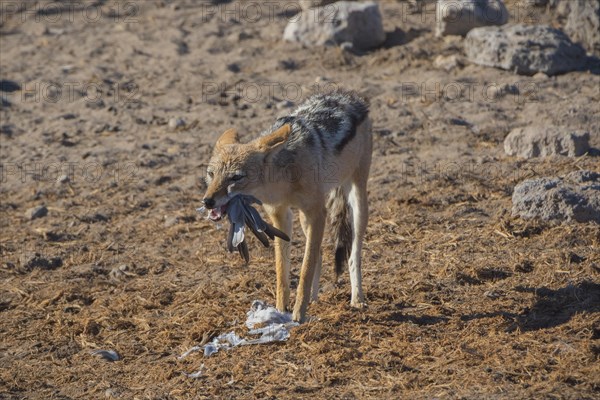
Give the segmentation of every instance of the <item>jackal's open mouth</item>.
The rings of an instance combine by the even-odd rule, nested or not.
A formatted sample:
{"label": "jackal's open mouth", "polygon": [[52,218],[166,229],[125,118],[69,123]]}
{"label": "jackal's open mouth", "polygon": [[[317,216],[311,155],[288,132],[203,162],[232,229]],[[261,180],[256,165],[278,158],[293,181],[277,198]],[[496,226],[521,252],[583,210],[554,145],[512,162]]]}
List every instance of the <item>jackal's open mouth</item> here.
{"label": "jackal's open mouth", "polygon": [[214,208],[209,211],[208,218],[213,221],[220,221],[226,214],[228,203],[224,204],[224,205]]}

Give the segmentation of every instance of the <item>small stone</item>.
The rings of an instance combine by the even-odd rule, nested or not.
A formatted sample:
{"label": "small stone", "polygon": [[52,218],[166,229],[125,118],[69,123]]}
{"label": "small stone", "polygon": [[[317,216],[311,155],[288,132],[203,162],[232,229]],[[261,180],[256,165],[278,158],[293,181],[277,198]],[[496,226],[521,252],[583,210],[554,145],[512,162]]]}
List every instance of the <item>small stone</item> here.
{"label": "small stone", "polygon": [[90,354],[98,356],[104,360],[112,362],[120,360],[120,356],[119,355],[116,351],[112,350],[95,350]]}
{"label": "small stone", "polygon": [[78,219],[82,222],[92,224],[90,223],[106,222],[110,220],[110,216],[101,212],[95,212],[78,217]]}
{"label": "small stone", "polygon": [[26,218],[33,220],[39,218],[45,217],[48,213],[48,210],[46,206],[42,205],[43,206],[38,206],[28,209],[25,213]]}
{"label": "small stone", "polygon": [[26,270],[30,271],[37,268],[44,270],[55,270],[63,265],[63,260],[59,257],[47,258],[42,255],[35,253],[32,257],[26,258],[21,260],[22,265]]}
{"label": "small stone", "polygon": [[456,68],[464,66],[464,61],[459,57],[461,56],[453,55],[448,56],[438,55],[434,60],[433,64],[435,68],[442,69],[448,72]]}
{"label": "small stone", "polygon": [[124,264],[120,266],[112,268],[110,272],[109,273],[109,277],[114,280],[116,281],[120,281],[127,278],[135,276],[135,273],[130,272],[129,270],[129,266]]}
{"label": "small stone", "polygon": [[238,41],[248,40],[249,39],[253,38],[253,35],[246,32],[240,32],[237,37]]}
{"label": "small stone", "polygon": [[153,182],[157,185],[162,185],[166,183],[168,183],[172,181],[172,177],[167,175],[163,175],[159,177]]}
{"label": "small stone", "polygon": [[180,129],[186,126],[186,120],[180,117],[176,117],[178,118],[173,118],[169,119],[168,126],[171,131],[179,130]]}
{"label": "small stone", "polygon": [[71,73],[76,70],[76,66],[72,65],[64,65],[60,67],[61,72],[65,74],[67,74]]}
{"label": "small stone", "polygon": [[285,100],[281,101],[276,104],[276,108],[282,110],[280,109],[284,109],[293,107],[294,103],[288,100]]}
{"label": "small stone", "polygon": [[226,67],[228,71],[235,73],[239,73],[241,70],[240,66],[236,63],[231,63],[226,66]]}
{"label": "small stone", "polygon": [[513,95],[517,95],[520,93],[519,89],[516,85],[512,84],[504,84],[502,85],[493,85],[486,88],[485,94],[488,99],[492,99],[496,100],[504,97],[509,94]]}
{"label": "small stone", "polygon": [[493,300],[497,299],[503,296],[503,293],[500,291],[493,290],[489,290],[485,292],[484,291],[484,295]]}
{"label": "small stone", "polygon": [[61,184],[65,184],[69,182],[70,182],[70,177],[67,175],[66,174],[59,176],[57,179],[57,183]]}
{"label": "small stone", "polygon": [[2,79],[0,81],[0,91],[9,93],[21,90],[21,88],[20,84],[14,81]]}
{"label": "small stone", "polygon": [[171,227],[179,223],[179,218],[175,216],[170,217],[166,217],[165,215],[165,220],[164,225],[166,228]]}

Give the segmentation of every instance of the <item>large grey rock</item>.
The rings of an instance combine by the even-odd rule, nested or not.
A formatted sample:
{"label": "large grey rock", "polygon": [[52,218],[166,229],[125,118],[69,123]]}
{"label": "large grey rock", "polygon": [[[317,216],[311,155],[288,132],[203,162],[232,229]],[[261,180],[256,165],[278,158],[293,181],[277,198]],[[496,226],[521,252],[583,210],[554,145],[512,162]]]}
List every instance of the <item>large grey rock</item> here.
{"label": "large grey rock", "polygon": [[596,56],[600,56],[600,1],[596,0],[570,0],[567,22],[565,26],[565,30],[574,41],[582,44],[585,49]]}
{"label": "large grey rock", "polygon": [[374,2],[363,3],[348,1],[340,1],[325,7],[319,7],[303,10],[299,18],[290,21],[285,29],[283,38],[287,41],[299,42],[309,46],[322,45],[339,45],[343,43],[352,43],[353,47],[359,50],[366,50],[380,46],[385,40],[385,33],[383,29],[382,20],[378,4]]}
{"label": "large grey rock", "polygon": [[543,157],[557,155],[569,156],[573,157],[582,155],[589,151],[589,133],[580,131],[570,132],[558,127],[547,127],[532,126],[523,128],[517,128],[510,132],[504,140],[504,148],[506,155],[515,156],[526,158]]}
{"label": "large grey rock", "polygon": [[512,198],[512,215],[526,219],[538,218],[548,221],[566,221],[587,222],[592,221],[600,223],[600,174],[592,171],[577,171],[569,174],[564,179],[548,177],[526,180],[520,183],[515,187]]}
{"label": "large grey rock", "polygon": [[514,71],[519,74],[532,75],[542,72],[548,75],[555,75],[579,69],[586,63],[586,52],[580,45],[572,43],[566,34],[559,30],[547,26],[518,24],[499,27],[489,27],[475,28],[467,34],[465,42],[465,49],[468,59],[476,64]]}
{"label": "large grey rock", "polygon": [[464,36],[471,30],[478,27],[503,25],[507,23],[509,18],[509,13],[502,0],[438,0],[436,7],[436,36],[449,35],[459,35]]}

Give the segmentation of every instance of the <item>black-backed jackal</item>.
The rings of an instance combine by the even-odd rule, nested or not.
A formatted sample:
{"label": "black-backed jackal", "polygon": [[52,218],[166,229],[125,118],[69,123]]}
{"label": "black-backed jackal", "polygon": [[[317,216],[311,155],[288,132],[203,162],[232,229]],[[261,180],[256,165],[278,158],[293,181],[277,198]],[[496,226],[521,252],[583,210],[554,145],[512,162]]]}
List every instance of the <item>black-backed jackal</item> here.
{"label": "black-backed jackal", "polygon": [[[321,248],[326,218],[328,214],[334,231],[336,276],[341,272],[344,264],[348,262],[351,285],[351,306],[362,307],[364,303],[362,288],[361,263],[362,244],[368,218],[367,182],[371,163],[372,143],[371,123],[368,114],[368,103],[354,92],[341,90],[313,95],[288,116],[277,119],[273,126],[249,143],[239,143],[237,132],[233,128],[223,133],[216,143],[207,171],[207,189],[203,200],[205,207],[211,209],[210,217],[217,221],[226,212],[228,201],[237,194],[251,195],[261,200],[274,225],[292,237],[292,207],[299,209],[301,226],[306,238],[306,247],[301,270],[293,317],[296,321],[304,320],[309,301],[317,299],[322,260]],[[277,238],[275,242],[277,284],[276,307],[281,311],[288,310],[290,294],[290,244]]]}

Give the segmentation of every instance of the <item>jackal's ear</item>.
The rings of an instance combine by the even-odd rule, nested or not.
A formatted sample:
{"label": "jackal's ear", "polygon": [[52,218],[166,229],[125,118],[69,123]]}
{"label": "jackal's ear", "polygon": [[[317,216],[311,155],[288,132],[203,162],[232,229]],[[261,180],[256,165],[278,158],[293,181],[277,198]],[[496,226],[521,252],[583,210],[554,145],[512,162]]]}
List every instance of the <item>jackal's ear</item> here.
{"label": "jackal's ear", "polygon": [[226,145],[235,144],[239,142],[239,140],[237,132],[234,128],[231,128],[224,132],[219,138],[216,143],[216,148],[221,148]]}
{"label": "jackal's ear", "polygon": [[258,139],[257,146],[260,150],[265,152],[274,150],[280,147],[285,144],[291,133],[291,126],[288,124],[286,124],[281,127],[275,131],[269,134]]}

